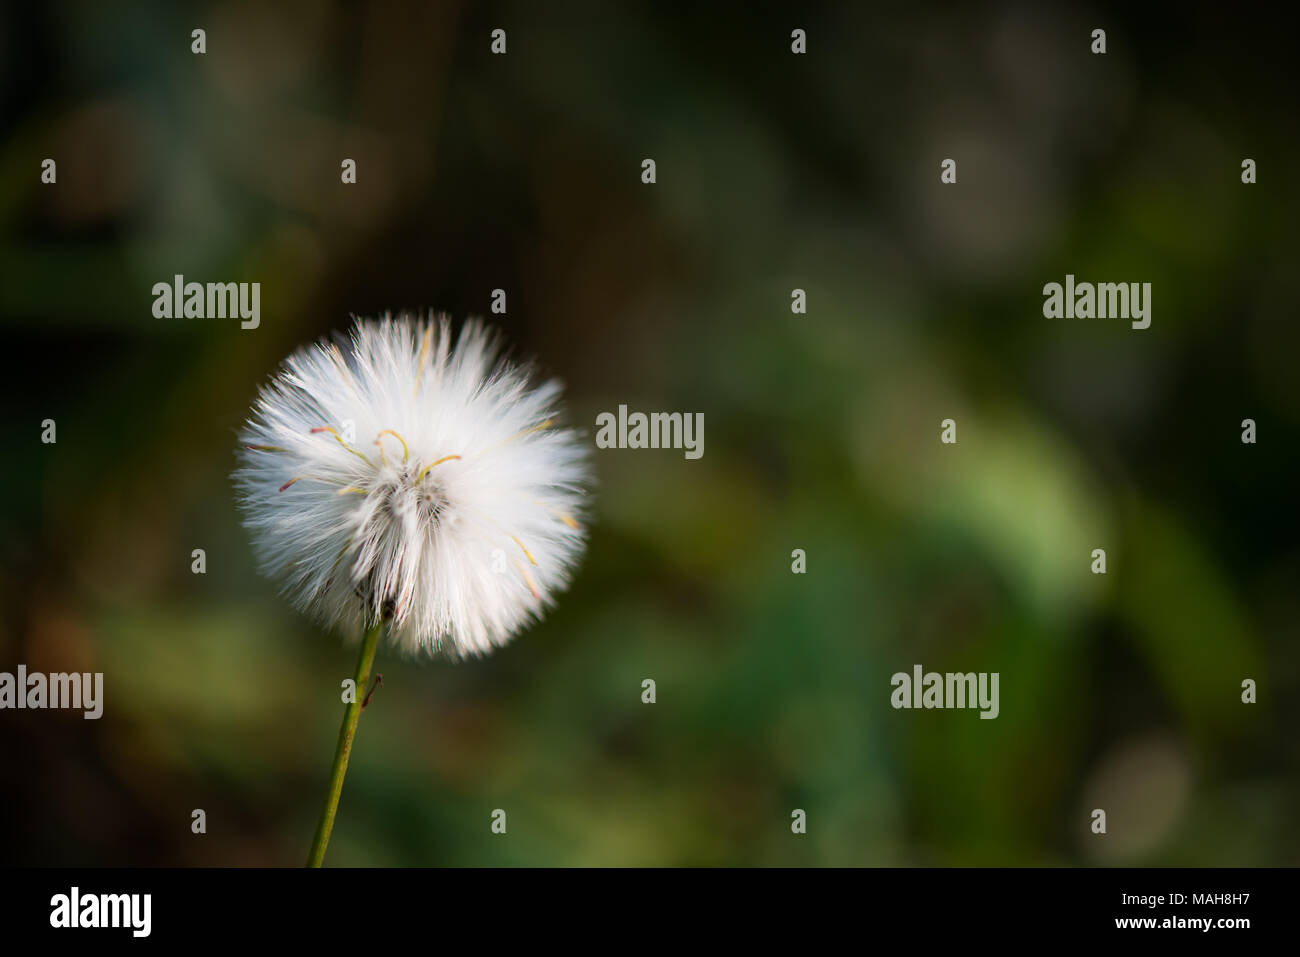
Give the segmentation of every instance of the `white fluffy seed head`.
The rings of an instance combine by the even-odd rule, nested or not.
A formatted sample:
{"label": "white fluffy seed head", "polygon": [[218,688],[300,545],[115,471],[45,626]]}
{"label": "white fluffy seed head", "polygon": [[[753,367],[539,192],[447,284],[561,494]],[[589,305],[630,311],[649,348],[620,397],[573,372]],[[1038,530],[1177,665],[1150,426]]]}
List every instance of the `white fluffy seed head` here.
{"label": "white fluffy seed head", "polygon": [[535,385],[529,371],[503,358],[501,338],[474,319],[464,324],[454,343],[447,320],[382,319],[357,321],[346,348],[323,341],[292,354],[261,392],[241,436],[240,466],[232,476],[262,570],[280,581],[291,602],[322,622],[357,634],[368,624],[386,616],[392,642],[405,653],[444,651],[455,657],[487,652],[539,616],[565,586],[585,544],[581,518],[589,473],[585,448],[576,430],[559,426],[561,385],[556,379]]}

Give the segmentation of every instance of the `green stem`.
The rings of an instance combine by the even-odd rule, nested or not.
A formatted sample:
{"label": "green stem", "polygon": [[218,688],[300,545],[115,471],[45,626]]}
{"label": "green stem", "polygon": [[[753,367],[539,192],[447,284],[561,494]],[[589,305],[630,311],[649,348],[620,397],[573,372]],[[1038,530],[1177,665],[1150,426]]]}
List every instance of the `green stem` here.
{"label": "green stem", "polygon": [[347,705],[338,738],[326,799],[316,831],[307,863],[308,867],[317,868],[322,866],[324,855],[330,838],[356,731],[365,700],[364,696],[383,623],[382,619],[373,624],[364,635],[357,664],[353,701]]}

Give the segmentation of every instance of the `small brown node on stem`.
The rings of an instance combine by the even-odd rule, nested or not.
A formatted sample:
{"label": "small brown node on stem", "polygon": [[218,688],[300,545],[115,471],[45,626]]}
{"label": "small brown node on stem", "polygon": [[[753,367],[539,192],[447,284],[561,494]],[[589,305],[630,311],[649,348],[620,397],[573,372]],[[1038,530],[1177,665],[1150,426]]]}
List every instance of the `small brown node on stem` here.
{"label": "small brown node on stem", "polygon": [[370,688],[362,702],[362,711],[369,705],[372,696],[378,688],[383,686],[383,678],[382,674],[376,674]]}

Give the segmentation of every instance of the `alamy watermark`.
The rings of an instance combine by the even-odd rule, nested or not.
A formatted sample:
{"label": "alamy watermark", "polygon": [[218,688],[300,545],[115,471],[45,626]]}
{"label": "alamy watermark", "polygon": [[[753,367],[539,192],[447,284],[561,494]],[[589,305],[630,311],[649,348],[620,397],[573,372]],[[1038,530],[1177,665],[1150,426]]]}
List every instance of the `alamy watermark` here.
{"label": "alamy watermark", "polygon": [[1065,283],[1049,282],[1043,286],[1043,315],[1048,318],[1110,318],[1131,319],[1132,329],[1147,329],[1151,322],[1151,283],[1107,283],[1075,282],[1074,274],[1066,274]]}
{"label": "alamy watermark", "polygon": [[234,282],[185,282],[183,274],[176,274],[172,282],[158,282],[151,288],[154,297],[153,314],[156,318],[241,318],[241,329],[257,329],[260,323],[260,282]]}
{"label": "alamy watermark", "polygon": [[18,664],[16,674],[0,671],[0,709],[83,709],[85,720],[100,719],[103,711],[103,673],[57,673],[48,675],[38,672],[28,672],[24,664]]}
{"label": "alamy watermark", "polygon": [[151,894],[82,894],[77,886],[72,886],[68,894],[57,894],[51,897],[50,927],[55,928],[127,928],[132,930],[132,935],[137,938],[148,937],[151,932]]}
{"label": "alamy watermark", "polygon": [[891,695],[891,704],[896,709],[925,708],[980,708],[980,719],[995,719],[1000,712],[999,697],[999,673],[950,673],[924,672],[921,664],[915,664],[911,675],[905,672],[895,673],[890,680],[894,690]]}
{"label": "alamy watermark", "polygon": [[617,415],[605,411],[596,416],[596,446],[602,449],[618,448],[623,449],[684,449],[686,459],[699,459],[703,454],[704,417],[702,413],[628,412],[626,405],[619,405]]}

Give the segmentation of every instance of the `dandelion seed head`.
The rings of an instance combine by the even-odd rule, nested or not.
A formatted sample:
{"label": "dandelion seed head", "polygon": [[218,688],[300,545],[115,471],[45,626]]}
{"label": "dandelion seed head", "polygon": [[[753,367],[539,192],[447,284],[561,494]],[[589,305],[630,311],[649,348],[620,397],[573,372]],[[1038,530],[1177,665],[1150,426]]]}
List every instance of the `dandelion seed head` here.
{"label": "dandelion seed head", "polygon": [[358,633],[368,623],[386,616],[391,640],[405,653],[444,651],[455,657],[487,652],[542,615],[566,585],[586,543],[581,518],[590,477],[586,451],[577,431],[561,425],[561,385],[555,379],[538,383],[531,369],[503,357],[501,338],[478,321],[467,321],[454,338],[448,321],[400,317],[357,321],[345,346],[323,341],[293,353],[263,388],[240,435],[240,465],[232,477],[262,571],[279,581],[292,603],[326,625]]}

